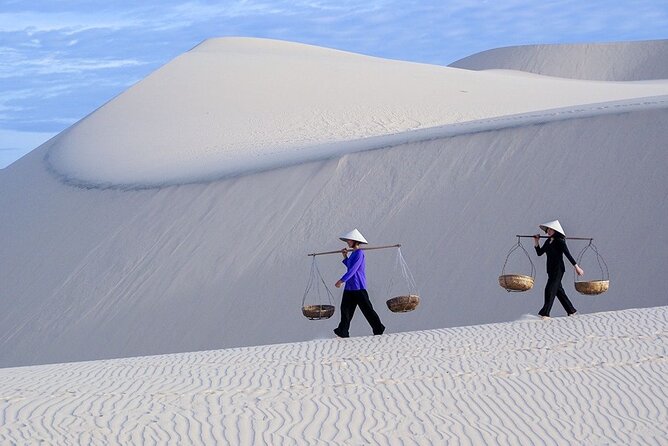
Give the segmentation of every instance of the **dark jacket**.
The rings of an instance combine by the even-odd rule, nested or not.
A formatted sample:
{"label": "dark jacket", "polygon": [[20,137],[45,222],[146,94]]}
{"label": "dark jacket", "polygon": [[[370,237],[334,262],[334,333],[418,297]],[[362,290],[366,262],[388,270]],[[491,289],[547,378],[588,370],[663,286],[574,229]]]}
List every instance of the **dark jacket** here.
{"label": "dark jacket", "polygon": [[565,271],[565,265],[563,259],[563,255],[566,256],[572,265],[577,265],[575,260],[569,251],[564,238],[555,235],[544,243],[542,247],[534,247],[539,257],[544,253],[547,255],[547,271],[548,275],[566,272]]}

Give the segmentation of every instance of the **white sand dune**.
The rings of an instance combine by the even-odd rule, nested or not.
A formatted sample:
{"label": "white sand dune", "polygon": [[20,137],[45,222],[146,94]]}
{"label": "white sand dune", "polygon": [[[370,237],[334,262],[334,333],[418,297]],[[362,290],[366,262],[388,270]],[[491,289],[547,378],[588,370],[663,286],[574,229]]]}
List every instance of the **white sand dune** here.
{"label": "white sand dune", "polygon": [[544,321],[525,321],[358,338],[310,341],[302,343],[0,370],[0,444],[239,444],[326,445],[373,444],[385,445],[480,444],[583,444],[665,445],[668,438],[668,306],[585,315]]}
{"label": "white sand dune", "polygon": [[[563,284],[581,313],[668,304],[662,280],[668,260],[668,233],[660,229],[668,217],[666,84],[636,85],[559,80],[564,89],[542,78],[556,89],[545,97],[521,90],[535,75],[489,75],[473,103],[453,100],[449,110],[460,108],[469,114],[448,124],[411,133],[376,135],[379,150],[342,153],[293,165],[280,158],[285,167],[212,181],[152,188],[142,164],[151,157],[140,150],[135,160],[123,141],[138,141],[160,131],[195,144],[219,133],[218,121],[179,121],[171,125],[148,113],[137,121],[137,109],[120,107],[128,97],[139,104],[143,90],[179,98],[187,90],[171,90],[170,71],[193,73],[214,56],[203,46],[135,87],[77,125],[0,172],[0,232],[4,238],[0,258],[0,367],[200,350],[309,340],[331,336],[339,317],[319,323],[302,318],[300,307],[309,269],[308,252],[339,248],[338,233],[357,226],[373,244],[399,243],[416,279],[423,302],[416,312],[396,316],[383,307],[393,269],[393,252],[369,254],[369,290],[389,333],[514,320],[521,314],[537,312],[542,303],[545,259],[532,257],[538,268],[536,288],[526,293],[509,295],[497,285],[497,277],[518,232],[535,233],[539,223],[559,217],[569,235],[593,236],[611,271],[611,290],[599,297],[576,295],[568,274]],[[340,61],[354,60],[360,70],[384,62],[305,46],[304,52],[333,72]],[[438,73],[432,80],[454,73],[465,82],[482,83],[481,73],[400,63],[406,74]],[[180,157],[149,143],[145,138],[147,154],[164,155],[172,167],[156,166],[159,182],[176,182]],[[327,283],[333,284],[343,272],[336,256],[318,258]],[[184,167],[182,179],[204,179],[203,163]],[[599,278],[598,264],[590,257],[581,261],[589,279]],[[368,334],[368,328],[359,314],[353,321],[352,335]],[[67,180],[49,170],[45,157],[62,176],[68,166],[83,168]],[[315,100],[293,91],[289,110],[301,110],[298,102]],[[328,126],[322,123],[309,134],[320,144]],[[420,111],[436,126],[444,118],[430,109]],[[293,162],[307,160],[294,148],[282,153]],[[525,273],[529,261],[518,256],[512,268]],[[510,79],[517,84],[513,94],[498,90]],[[115,186],[107,189],[81,185],[87,180]],[[378,116],[387,116],[380,105],[386,96],[377,91]],[[203,96],[208,87],[195,82],[190,87]],[[412,115],[404,109],[396,116],[407,122]],[[257,139],[277,136],[271,127]],[[571,249],[575,254],[585,245],[572,241]],[[124,165],[139,167],[120,177]],[[253,60],[261,43],[252,40]],[[267,51],[280,62],[273,43]],[[105,178],[107,165],[119,168]],[[220,173],[221,165],[212,162],[212,172]],[[356,139],[356,149],[371,149]],[[188,159],[199,162],[198,150]],[[100,130],[85,137],[78,132]],[[553,314],[564,314],[557,303]]]}
{"label": "white sand dune", "polygon": [[[512,73],[471,72],[452,68],[381,59],[299,44],[261,39],[225,38],[209,40],[172,61],[49,142],[49,161],[53,168],[71,181],[95,185],[159,185],[207,180],[339,155],[358,150],[382,147],[394,142],[388,136],[412,130],[509,115],[577,105],[668,94],[668,81],[649,84],[585,82]],[[359,140],[381,135],[387,139],[366,141]]]}
{"label": "white sand dune", "polygon": [[566,78],[607,81],[640,81],[660,79],[668,79],[668,39],[661,40],[602,43],[535,45],[514,46],[493,49],[477,53],[452,63],[451,67],[475,70],[488,70],[497,69],[516,70],[550,76]]}

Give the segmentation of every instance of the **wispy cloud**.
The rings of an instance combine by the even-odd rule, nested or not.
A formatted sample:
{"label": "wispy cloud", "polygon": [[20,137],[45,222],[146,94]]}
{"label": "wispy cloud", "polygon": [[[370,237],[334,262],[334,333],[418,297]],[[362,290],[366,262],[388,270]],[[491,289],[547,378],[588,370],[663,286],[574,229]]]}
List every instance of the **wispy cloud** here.
{"label": "wispy cloud", "polygon": [[0,13],[0,29],[4,32],[25,32],[30,35],[38,33],[53,32],[61,32],[67,34],[72,34],[89,30],[100,30],[104,29],[117,31],[126,28],[139,25],[134,20],[130,19],[113,20],[98,14],[85,14],[70,12],[55,13],[43,12],[22,11],[11,13]]}
{"label": "wispy cloud", "polygon": [[57,55],[49,55],[37,59],[23,60],[15,60],[11,66],[7,65],[0,66],[0,78],[7,78],[24,76],[29,75],[41,75],[81,73],[87,71],[91,71],[122,68],[142,65],[146,63],[132,59],[88,59],[60,57]]}

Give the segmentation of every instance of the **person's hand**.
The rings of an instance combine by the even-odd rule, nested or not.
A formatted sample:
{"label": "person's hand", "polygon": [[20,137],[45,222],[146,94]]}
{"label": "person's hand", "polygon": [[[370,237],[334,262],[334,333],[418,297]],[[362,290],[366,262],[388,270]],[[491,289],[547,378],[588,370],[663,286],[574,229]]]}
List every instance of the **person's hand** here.
{"label": "person's hand", "polygon": [[340,288],[344,282],[343,282],[340,280],[339,280],[335,283],[335,287],[338,288]]}
{"label": "person's hand", "polygon": [[538,234],[534,234],[536,235],[533,235],[534,244],[535,246],[539,246],[540,235]]}
{"label": "person's hand", "polygon": [[344,259],[348,257],[347,248],[343,248],[341,251],[342,254]]}
{"label": "person's hand", "polygon": [[584,275],[584,271],[583,270],[579,265],[575,265],[575,270],[578,276],[580,276]]}

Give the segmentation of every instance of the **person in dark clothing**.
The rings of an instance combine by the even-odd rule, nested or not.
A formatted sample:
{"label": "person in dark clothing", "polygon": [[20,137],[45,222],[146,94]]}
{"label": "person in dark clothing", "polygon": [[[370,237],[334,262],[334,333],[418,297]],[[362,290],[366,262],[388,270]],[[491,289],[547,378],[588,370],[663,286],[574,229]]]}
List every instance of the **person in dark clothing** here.
{"label": "person in dark clothing", "polygon": [[562,286],[561,281],[565,272],[565,265],[563,259],[564,254],[574,267],[577,275],[583,275],[584,271],[577,264],[566,245],[565,234],[558,220],[556,220],[539,226],[549,237],[542,247],[539,245],[540,235],[534,235],[534,244],[537,255],[547,254],[547,270],[548,278],[544,293],[544,305],[538,314],[543,318],[548,318],[555,298],[556,296],[569,316],[576,314],[576,310],[566,294]]}
{"label": "person in dark clothing", "polygon": [[357,306],[359,306],[362,313],[371,327],[374,335],[382,335],[385,329],[373,307],[366,289],[365,262],[364,252],[359,248],[361,244],[367,244],[366,240],[358,230],[354,230],[339,238],[348,244],[348,248],[353,249],[352,253],[348,256],[347,248],[342,250],[344,264],[347,268],[346,273],[334,284],[338,289],[345,283],[341,306],[341,320],[334,332],[337,336],[344,338],[349,337],[349,326]]}

